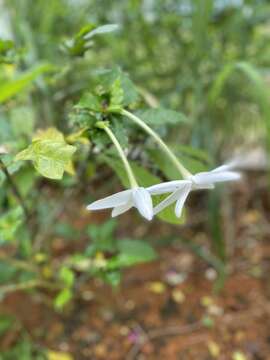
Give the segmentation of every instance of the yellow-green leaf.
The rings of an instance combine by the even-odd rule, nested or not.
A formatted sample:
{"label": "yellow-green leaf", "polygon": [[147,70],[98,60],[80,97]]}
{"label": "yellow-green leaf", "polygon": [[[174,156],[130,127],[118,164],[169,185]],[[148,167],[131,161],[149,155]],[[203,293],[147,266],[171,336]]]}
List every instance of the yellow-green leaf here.
{"label": "yellow-green leaf", "polygon": [[63,134],[56,129],[51,128],[44,131],[39,131],[35,136],[31,144],[24,150],[17,154],[16,160],[29,160],[33,161],[34,167],[39,173],[45,177],[52,179],[61,179],[65,170],[72,173],[71,160],[72,156],[77,149],[73,146],[67,144],[64,138]]}

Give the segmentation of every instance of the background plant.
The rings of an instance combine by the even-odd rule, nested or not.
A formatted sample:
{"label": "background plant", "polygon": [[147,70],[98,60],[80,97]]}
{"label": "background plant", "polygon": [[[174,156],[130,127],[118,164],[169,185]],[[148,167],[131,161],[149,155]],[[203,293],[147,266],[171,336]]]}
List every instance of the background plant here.
{"label": "background plant", "polygon": [[[118,178],[127,186],[122,166],[106,135],[94,125],[97,121],[106,120],[124,148],[128,150],[133,170],[142,186],[149,186],[163,179],[176,179],[176,172],[153,143],[142,131],[126,122],[125,118],[108,109],[120,105],[135,113],[166,139],[179,158],[190,171],[195,172],[208,169],[230,156],[239,143],[248,146],[264,141],[269,145],[269,92],[267,87],[269,62],[269,17],[270,7],[267,1],[220,2],[216,1],[110,1],[104,13],[104,2],[88,1],[53,1],[11,0],[4,3],[6,13],[8,34],[0,41],[0,143],[1,147],[0,200],[1,206],[0,235],[1,245],[10,249],[9,256],[0,260],[3,294],[17,288],[48,287],[55,291],[54,307],[61,309],[73,296],[77,277],[96,276],[113,284],[119,283],[121,269],[139,262],[154,259],[155,252],[146,241],[117,240],[112,236],[114,223],[108,222],[101,231],[92,225],[84,230],[83,236],[91,236],[91,245],[79,254],[73,254],[61,262],[54,262],[52,244],[59,234],[75,242],[82,235],[73,225],[60,221],[65,209],[79,201],[82,207],[94,198],[94,189],[99,185],[101,194],[108,193],[118,187]],[[224,262],[226,258],[226,246],[223,237],[220,207],[224,195],[221,189],[208,197],[209,222],[213,252]],[[160,214],[161,220],[177,224],[170,209]],[[222,272],[219,261],[218,271]]]}

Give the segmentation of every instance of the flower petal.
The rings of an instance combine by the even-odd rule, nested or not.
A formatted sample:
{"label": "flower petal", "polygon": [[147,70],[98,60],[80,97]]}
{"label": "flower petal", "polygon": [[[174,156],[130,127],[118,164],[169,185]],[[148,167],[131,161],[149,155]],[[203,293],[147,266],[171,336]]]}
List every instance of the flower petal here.
{"label": "flower petal", "polygon": [[226,171],[233,170],[239,166],[240,164],[240,163],[239,159],[235,159],[233,160],[232,160],[226,164],[220,166],[212,170],[211,172],[215,172]]}
{"label": "flower petal", "polygon": [[192,185],[191,184],[187,184],[182,190],[180,196],[177,201],[176,203],[175,212],[176,217],[180,218],[181,216],[183,207],[188,195],[191,190]]}
{"label": "flower petal", "polygon": [[153,210],[154,215],[158,213],[168,206],[172,204],[173,202],[177,201],[180,196],[183,189],[181,188],[182,189],[178,189],[167,197],[156,206],[154,208],[154,212]]}
{"label": "flower petal", "polygon": [[132,201],[128,201],[126,204],[118,206],[114,208],[113,208],[111,216],[114,217],[115,217],[122,214],[123,213],[129,210],[133,205]]}
{"label": "flower petal", "polygon": [[138,210],[142,216],[146,218],[148,220],[152,220],[153,216],[153,207],[152,200],[151,196],[147,190],[143,188],[136,188],[138,189],[133,189],[132,196],[134,204],[134,205]]}
{"label": "flower petal", "polygon": [[193,180],[195,184],[202,185],[212,184],[218,182],[231,181],[238,180],[241,178],[241,174],[236,172],[230,171],[220,171],[214,172],[205,172],[199,173],[193,176],[192,179]]}
{"label": "flower petal", "polygon": [[131,195],[132,190],[130,189],[129,189],[112,195],[100,200],[98,200],[94,202],[87,206],[87,210],[98,210],[110,208],[118,206],[123,205],[128,201]]}
{"label": "flower petal", "polygon": [[166,182],[148,187],[147,190],[149,193],[153,195],[162,194],[175,191],[184,184],[191,181],[183,180],[175,180],[177,181],[172,181]]}

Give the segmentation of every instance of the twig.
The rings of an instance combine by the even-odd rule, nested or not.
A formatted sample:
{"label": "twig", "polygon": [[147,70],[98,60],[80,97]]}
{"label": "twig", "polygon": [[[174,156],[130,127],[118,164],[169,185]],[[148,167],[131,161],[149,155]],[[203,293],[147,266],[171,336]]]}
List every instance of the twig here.
{"label": "twig", "polygon": [[15,259],[11,257],[9,259],[7,256],[3,256],[3,254],[0,254],[0,260],[6,262],[7,262],[15,267],[19,269],[31,271],[36,272],[38,272],[38,269],[33,265],[22,260]]}
{"label": "twig", "polygon": [[34,280],[28,281],[24,283],[13,284],[9,284],[1,286],[0,287],[0,296],[6,295],[8,293],[17,291],[22,290],[26,290],[38,287],[40,287],[52,290],[58,290],[62,288],[62,286],[45,281],[36,279]]}
{"label": "twig", "polygon": [[1,169],[4,173],[6,177],[12,191],[14,195],[17,199],[21,206],[24,212],[27,223],[30,219],[30,214],[28,209],[23,198],[20,193],[18,188],[14,181],[2,159],[0,157],[0,171]]}
{"label": "twig", "polygon": [[150,340],[154,340],[160,337],[169,336],[173,336],[184,335],[200,329],[202,326],[201,322],[197,322],[195,323],[183,326],[172,326],[165,328],[155,329],[148,332],[147,332],[140,327],[142,326],[137,326],[139,329],[141,333],[138,340],[133,346],[130,350],[127,355],[126,360],[132,360],[136,358],[144,344],[148,342]]}

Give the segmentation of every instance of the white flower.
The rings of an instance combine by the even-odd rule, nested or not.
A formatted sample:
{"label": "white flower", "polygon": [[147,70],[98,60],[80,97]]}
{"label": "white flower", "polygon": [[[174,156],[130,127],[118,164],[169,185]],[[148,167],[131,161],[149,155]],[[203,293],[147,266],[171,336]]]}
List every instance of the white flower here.
{"label": "white flower", "polygon": [[152,201],[151,197],[149,193],[145,188],[141,187],[138,187],[123,191],[94,202],[87,206],[87,210],[99,210],[104,209],[113,208],[112,213],[112,217],[115,217],[127,211],[133,207],[137,208],[140,214],[145,218],[150,221],[153,217],[153,208]]}
{"label": "white flower", "polygon": [[201,172],[191,176],[185,180],[172,181],[152,186],[147,189],[150,194],[155,195],[167,193],[172,192],[167,198],[159,203],[154,209],[154,215],[161,211],[166,207],[176,202],[175,211],[176,216],[180,218],[182,211],[186,199],[191,190],[208,189],[213,189],[215,183],[222,182],[239,180],[241,176],[240,173],[231,170],[234,166],[233,162],[231,164],[223,165],[209,172]]}

